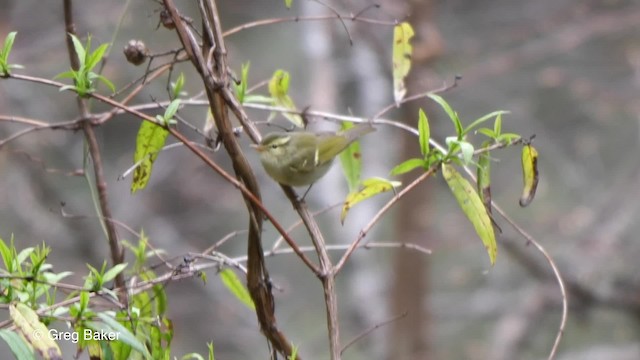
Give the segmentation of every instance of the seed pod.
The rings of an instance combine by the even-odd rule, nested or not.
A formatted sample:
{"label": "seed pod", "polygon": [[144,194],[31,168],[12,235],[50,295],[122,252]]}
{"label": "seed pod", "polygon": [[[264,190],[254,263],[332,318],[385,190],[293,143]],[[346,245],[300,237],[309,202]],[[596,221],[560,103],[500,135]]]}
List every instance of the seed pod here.
{"label": "seed pod", "polygon": [[127,61],[137,66],[145,62],[149,54],[149,52],[146,46],[143,41],[139,40],[135,40],[131,39],[124,48],[123,51]]}

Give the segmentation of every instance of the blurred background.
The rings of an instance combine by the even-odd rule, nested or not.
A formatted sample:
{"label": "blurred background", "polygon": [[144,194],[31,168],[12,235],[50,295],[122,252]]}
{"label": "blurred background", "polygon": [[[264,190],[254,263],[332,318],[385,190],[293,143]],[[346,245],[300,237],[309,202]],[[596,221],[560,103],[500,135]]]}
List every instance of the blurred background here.
{"label": "blurred background", "polygon": [[[517,206],[522,184],[518,147],[493,152],[493,198],[525,229],[545,247],[557,263],[569,289],[570,312],[557,359],[640,359],[640,246],[638,242],[640,202],[639,124],[640,116],[640,0],[439,1],[380,1],[377,9],[370,0],[327,1],[342,14],[391,21],[409,20],[415,28],[413,67],[408,79],[409,94],[435,89],[461,75],[458,86],[444,94],[466,124],[493,110],[510,110],[503,120],[503,130],[534,138],[539,153],[540,183],[536,199],[527,209]],[[543,257],[501,219],[498,260],[491,268],[483,246],[438,175],[417,188],[380,222],[366,240],[381,242],[412,242],[434,250],[430,256],[405,250],[366,250],[357,252],[338,279],[342,343],[398,315],[407,314],[358,341],[344,353],[344,359],[546,359],[560,324],[560,292]],[[239,73],[241,63],[251,61],[250,86],[268,79],[277,68],[291,72],[290,92],[298,107],[368,117],[394,101],[391,82],[392,26],[335,20],[286,22],[243,30],[226,38],[232,67]],[[66,174],[82,168],[84,142],[81,133],[45,130],[3,144],[0,148],[0,235],[6,242],[13,236],[19,248],[46,243],[54,249],[48,259],[56,271],[73,270],[75,283],[81,283],[88,263],[98,267],[108,256],[108,248],[92,204],[86,178]],[[237,191],[182,147],[165,151],[158,158],[148,188],[131,196],[129,179],[117,180],[132,164],[139,120],[121,115],[98,129],[113,216],[137,231],[143,229],[154,245],[180,258],[191,251],[201,251],[231,232],[244,229],[247,221],[243,202]],[[212,271],[207,284],[193,278],[166,285],[175,334],[172,348],[176,357],[192,351],[206,353],[206,341],[214,342],[217,359],[265,359],[269,353],[254,315],[222,287]],[[160,5],[153,1],[110,1],[86,0],[74,2],[78,34],[93,36],[93,44],[114,42],[103,74],[120,87],[141,76],[145,69],[128,64],[120,51],[130,39],[142,39],[154,54],[178,48],[176,34],[157,25]],[[267,259],[275,285],[278,323],[307,359],[328,359],[325,312],[321,284],[294,256],[284,255]],[[26,66],[20,73],[49,78],[68,69],[61,2],[0,0],[0,37],[18,30],[11,61]],[[78,115],[74,94],[14,80],[0,80],[0,113],[52,122],[74,120]],[[402,160],[418,155],[417,140],[396,128],[380,126],[377,132],[363,139],[364,175],[388,177],[388,171]],[[333,15],[321,2],[297,0],[289,11],[280,0],[219,2],[224,29],[267,18]],[[337,208],[318,217],[329,243],[347,244],[392,195],[383,195],[355,207],[341,227]],[[416,126],[418,107],[426,111],[438,142],[454,132],[450,122],[435,105],[424,100],[405,105],[384,117]],[[266,177],[249,147],[246,152],[261,180],[265,203],[286,227],[297,219],[277,184]],[[337,165],[329,176],[315,185],[307,199],[313,211],[341,202],[348,190]],[[133,102],[144,103],[166,98],[166,76],[147,87]],[[197,95],[203,87],[187,63],[178,65],[174,73],[185,72],[188,95]],[[196,127],[203,127],[207,108],[193,106],[179,113]],[[232,257],[246,253],[246,237],[238,234],[221,249]],[[25,127],[17,124],[0,122],[0,142]],[[179,7],[198,24],[197,2],[178,2]],[[226,153],[218,151],[211,158],[231,171]],[[268,249],[278,234],[268,226],[263,238]],[[292,235],[301,245],[309,244],[308,236],[298,228]],[[269,112],[249,109],[253,120],[266,120]],[[332,128],[336,124],[318,121],[313,128]],[[131,233],[119,228],[122,239],[137,240]],[[95,113],[108,110],[103,104],[92,103]],[[417,174],[409,174],[400,180],[410,182]],[[184,128],[198,142],[203,138]]]}

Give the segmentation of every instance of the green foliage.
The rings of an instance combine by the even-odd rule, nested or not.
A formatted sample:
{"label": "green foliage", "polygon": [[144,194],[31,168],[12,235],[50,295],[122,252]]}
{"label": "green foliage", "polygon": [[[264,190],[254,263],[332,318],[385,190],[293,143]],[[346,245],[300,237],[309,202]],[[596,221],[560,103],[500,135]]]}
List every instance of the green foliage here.
{"label": "green foliage", "polygon": [[22,303],[12,303],[9,307],[10,316],[17,329],[26,341],[42,356],[46,359],[62,359],[61,351],[57,344],[52,337],[48,336],[49,333],[47,327],[40,321],[36,312],[28,306]]}
{"label": "green foliage", "polygon": [[[269,91],[273,105],[296,111],[296,107],[292,99],[288,94],[290,76],[288,72],[278,69],[274,73],[269,83]],[[301,116],[297,114],[287,112],[283,112],[283,116],[296,126],[303,129],[305,126],[304,122]],[[275,115],[271,114],[270,119]]]}
{"label": "green foliage", "polygon": [[[360,182],[362,165],[362,159],[359,141],[354,141],[342,152],[338,155],[342,166],[343,172],[348,184],[349,192],[352,193],[358,190]],[[346,131],[354,126],[351,122],[345,121],[341,123],[341,131]]]}
{"label": "green foliage", "polygon": [[452,165],[446,164],[442,164],[442,174],[456,200],[466,216],[472,224],[487,250],[492,265],[495,263],[497,254],[497,246],[494,232],[491,220],[483,203],[471,184],[464,178],[460,174]]}
{"label": "green foliage", "polygon": [[223,283],[228,290],[239,300],[250,309],[255,311],[255,305],[248,291],[244,285],[237,276],[232,270],[227,268],[220,271],[220,276]]}
{"label": "green foliage", "polygon": [[181,73],[180,74],[176,80],[175,83],[172,83],[172,92],[171,97],[172,99],[176,99],[181,96],[185,96],[186,94],[187,93],[182,91],[184,86],[184,75],[185,74]]}
{"label": "green foliage", "polygon": [[165,111],[164,115],[156,115],[156,123],[148,121],[143,121],[139,129],[136,141],[136,150],[134,154],[134,162],[137,166],[134,171],[131,189],[132,193],[145,188],[150,178],[153,165],[164,145],[169,134],[167,127],[176,123],[174,117],[180,105],[180,99],[174,99],[169,105]]}
{"label": "green foliage", "polygon": [[[485,207],[490,214],[491,212],[491,192],[490,187],[491,183],[490,168],[491,170],[490,155],[490,151],[485,151],[480,154],[478,160],[476,172],[477,182],[477,189],[482,198]],[[485,141],[482,146],[485,148],[489,147],[491,143],[489,141]]]}
{"label": "green foliage", "polygon": [[[455,134],[445,138],[446,149],[444,153],[437,149],[430,147],[430,130],[427,115],[420,109],[418,116],[418,139],[422,157],[411,158],[402,162],[391,170],[391,175],[400,175],[421,167],[425,171],[435,166],[441,165],[443,176],[459,205],[473,226],[488,252],[491,264],[495,263],[497,252],[497,248],[491,215],[491,204],[490,151],[492,146],[500,147],[507,146],[520,139],[520,135],[509,133],[502,133],[502,115],[509,113],[503,110],[495,111],[485,115],[475,120],[469,125],[465,127],[457,113],[445,99],[435,94],[428,94],[430,98],[440,106],[454,125]],[[533,196],[537,182],[537,172],[536,165],[537,153],[528,143],[523,150],[522,158],[524,185],[523,193],[520,202],[525,207]],[[452,164],[458,164],[466,166],[475,164],[477,173],[477,192],[471,185],[455,168]],[[471,142],[467,140],[467,136],[476,129],[479,133],[492,139],[483,143],[481,148],[477,150]],[[493,128],[479,127],[492,119],[494,119]],[[477,162],[473,161],[475,156],[479,156]]]}
{"label": "green foliage", "polygon": [[456,134],[458,139],[462,139],[463,133],[463,127],[460,119],[458,115],[446,101],[440,96],[436,94],[429,94],[428,96],[434,101],[441,106],[452,122],[453,122]]}
{"label": "green foliage", "polygon": [[356,204],[378,194],[390,191],[402,184],[397,181],[392,181],[381,178],[370,178],[362,181],[362,185],[359,191],[349,193],[344,203],[340,217],[341,223],[344,223],[348,211]]}
{"label": "green foliage", "polygon": [[235,92],[239,102],[242,104],[245,102],[245,98],[247,93],[248,78],[248,74],[250,66],[250,62],[242,64],[241,72],[241,76],[240,83],[234,83]]}
{"label": "green foliage", "polygon": [[423,110],[419,108],[419,122],[418,120],[419,139],[420,149],[423,156],[428,155],[429,151],[430,129],[427,117]]}
{"label": "green foliage", "polygon": [[122,325],[120,321],[124,321],[127,319],[116,320],[113,316],[108,313],[97,313],[96,315],[102,322],[87,321],[87,327],[100,334],[117,334],[119,341],[129,346],[141,354],[143,354],[145,358],[151,358],[151,355],[147,349],[136,337],[129,329]]}
{"label": "green foliage", "polygon": [[504,111],[498,111],[500,112],[495,112],[488,115],[496,114],[493,129],[485,128],[481,128],[476,131],[492,139],[497,143],[506,143],[514,141],[520,138],[520,135],[512,133],[502,133],[502,114],[509,113]]}
{"label": "green foliage", "polygon": [[79,96],[84,97],[95,91],[95,80],[98,80],[105,84],[112,92],[115,92],[115,87],[107,78],[93,71],[95,67],[99,64],[108,48],[109,44],[103,44],[99,46],[93,51],[91,51],[91,37],[89,36],[87,40],[86,46],[83,46],[79,39],[73,34],[69,34],[72,40],[73,46],[79,61],[79,68],[76,70],[71,70],[57,75],[56,78],[70,78],[74,80],[74,85],[61,86],[60,91],[71,89],[77,92]]}
{"label": "green foliage", "polygon": [[292,350],[291,355],[286,358],[289,360],[293,360],[297,359],[298,348],[297,346],[293,346]]}
{"label": "green foliage", "polygon": [[[111,281],[126,268],[127,263],[119,264],[108,270],[106,270],[107,265],[106,261],[104,261],[100,270],[98,270],[90,265],[86,264],[90,271],[90,272],[85,281],[85,289],[91,291],[97,291],[103,288],[106,283]],[[110,294],[116,299],[118,297],[109,290],[104,290]]]}
{"label": "green foliage", "polygon": [[9,33],[6,37],[2,49],[0,49],[0,77],[6,77],[10,75],[10,69],[19,68],[23,68],[23,66],[18,64],[8,64],[8,58],[13,46],[13,45],[17,32],[14,31]]}
{"label": "green foliage", "polygon": [[429,144],[431,140],[430,137],[430,128],[427,116],[421,108],[418,115],[418,124],[419,142],[422,158],[412,158],[407,160],[396,166],[391,170],[390,174],[395,176],[407,173],[421,166],[425,170],[429,169],[434,164],[438,163],[442,158],[440,151],[431,149]]}
{"label": "green foliage", "polygon": [[[34,359],[33,348],[46,359],[63,359],[55,340],[75,340],[79,350],[83,350],[92,356],[119,360],[136,359],[169,359],[173,334],[171,322],[166,318],[167,300],[162,284],[153,285],[150,290],[132,294],[129,298],[129,308],[117,312],[94,309],[92,303],[94,293],[104,300],[106,296],[115,298],[115,293],[105,286],[126,269],[126,263],[107,268],[106,262],[98,269],[87,264],[89,271],[84,281],[83,290],[72,292],[66,299],[76,299],[70,306],[57,305],[55,291],[59,281],[68,276],[70,272],[54,273],[50,264],[45,261],[50,251],[45,245],[17,250],[12,241],[8,244],[0,238],[0,255],[4,263],[4,269],[0,269],[0,285],[3,291],[0,301],[9,305],[10,318],[15,325],[14,330],[0,329],[0,338],[6,342],[17,359]],[[146,250],[146,238],[142,238],[139,244],[128,248],[135,249],[137,277],[142,281],[152,281],[155,277],[153,271],[145,270],[144,263],[150,255]],[[76,334],[74,339],[56,338],[57,330],[50,331],[48,326],[64,315],[64,320],[70,322],[73,332],[66,335]],[[32,309],[42,309],[46,307],[55,307],[39,315]]]}
{"label": "green foliage", "polygon": [[9,346],[11,351],[16,359],[23,360],[35,360],[36,358],[32,348],[28,344],[25,339],[16,332],[5,329],[0,329],[0,338],[6,342]]}

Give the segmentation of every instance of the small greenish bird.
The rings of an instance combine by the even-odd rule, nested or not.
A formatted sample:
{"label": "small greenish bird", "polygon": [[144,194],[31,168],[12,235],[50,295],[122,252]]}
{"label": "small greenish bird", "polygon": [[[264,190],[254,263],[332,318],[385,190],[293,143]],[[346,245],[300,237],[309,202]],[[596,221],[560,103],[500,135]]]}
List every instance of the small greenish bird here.
{"label": "small greenish bird", "polygon": [[308,131],[282,132],[275,132],[267,134],[258,145],[251,145],[259,152],[261,162],[268,175],[282,185],[297,186],[311,185],[326,174],[329,170],[335,157],[360,137],[376,130],[369,124],[362,124],[344,131],[336,132],[322,132],[316,133]]}

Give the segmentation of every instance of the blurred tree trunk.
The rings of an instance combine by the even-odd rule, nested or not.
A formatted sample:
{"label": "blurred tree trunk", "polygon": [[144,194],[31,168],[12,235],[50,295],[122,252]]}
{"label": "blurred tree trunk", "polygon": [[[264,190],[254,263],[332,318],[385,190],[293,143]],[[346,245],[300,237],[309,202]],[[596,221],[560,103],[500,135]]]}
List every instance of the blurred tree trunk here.
{"label": "blurred tree trunk", "polygon": [[[396,252],[393,265],[393,278],[391,285],[390,311],[392,315],[407,312],[406,317],[394,323],[390,340],[387,359],[433,359],[431,335],[432,320],[429,303],[430,295],[430,258],[415,252]],[[412,69],[407,79],[408,94],[413,94],[433,88],[440,81],[428,81],[436,78],[430,68],[430,64],[442,51],[441,38],[435,26],[435,4],[433,0],[414,1],[408,0],[406,4],[406,13],[410,15],[408,20],[414,28],[416,35],[412,42],[414,46],[414,55],[412,59]],[[395,237],[398,241],[415,243],[431,249],[435,244],[432,224],[433,206],[431,202],[433,187],[433,181],[427,181],[398,203]],[[419,154],[418,142],[415,136],[402,131],[401,139],[402,147],[400,159],[408,159]],[[425,102],[410,102],[402,107],[401,119],[413,127],[417,126],[418,109]],[[416,174],[412,173],[402,179],[403,183],[407,184],[415,178]],[[432,113],[427,107],[426,112]]]}

